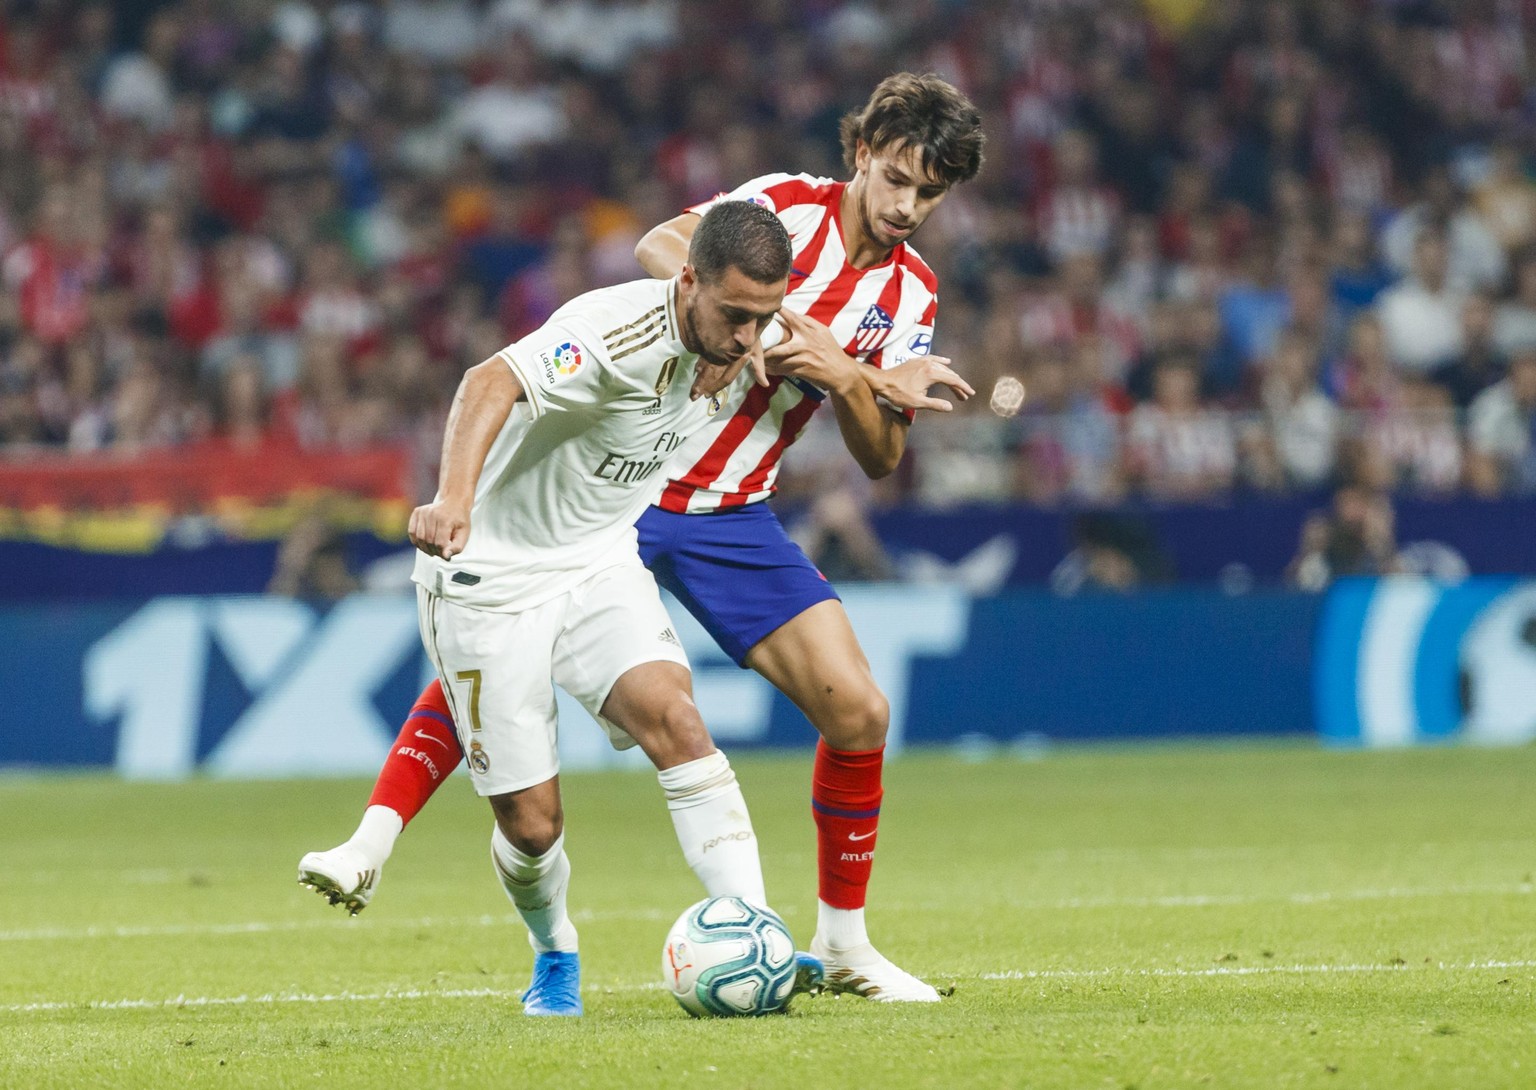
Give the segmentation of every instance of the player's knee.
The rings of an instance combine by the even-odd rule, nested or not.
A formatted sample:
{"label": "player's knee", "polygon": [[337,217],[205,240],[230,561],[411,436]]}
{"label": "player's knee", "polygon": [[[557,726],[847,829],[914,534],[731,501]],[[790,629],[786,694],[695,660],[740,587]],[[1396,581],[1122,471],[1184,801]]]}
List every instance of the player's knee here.
{"label": "player's knee", "polygon": [[560,808],[521,806],[495,806],[497,821],[504,837],[519,851],[529,856],[538,857],[550,850],[563,832],[563,814]]}
{"label": "player's knee", "polygon": [[519,822],[513,834],[508,836],[509,841],[520,851],[529,856],[536,857],[541,856],[548,852],[559,838],[563,829],[563,824],[558,817],[551,818],[544,815],[539,815]]}
{"label": "player's knee", "polygon": [[654,720],[654,758],[665,754],[670,763],[696,759],[707,755],[715,749],[696,705],[686,693],[679,691],[658,707]]}
{"label": "player's knee", "polygon": [[670,705],[667,712],[665,730],[668,737],[676,744],[697,749],[702,747],[704,754],[714,749],[710,743],[707,728],[697,707],[689,697],[683,695]]}
{"label": "player's knee", "polygon": [[838,702],[832,711],[816,724],[827,743],[837,749],[853,751],[875,749],[884,746],[889,726],[889,702],[877,686],[872,682]]}

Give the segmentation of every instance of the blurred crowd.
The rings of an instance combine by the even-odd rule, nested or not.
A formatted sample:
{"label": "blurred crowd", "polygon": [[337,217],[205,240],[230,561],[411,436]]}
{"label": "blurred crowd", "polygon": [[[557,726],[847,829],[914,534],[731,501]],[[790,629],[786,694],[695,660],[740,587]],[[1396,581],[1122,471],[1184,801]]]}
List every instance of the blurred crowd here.
{"label": "blurred crowd", "polygon": [[[430,493],[443,417],[459,375],[583,290],[640,276],[632,250],[641,233],[691,203],[770,170],[842,176],[836,124],[890,70],[939,71],[982,107],[991,140],[981,178],[953,192],[916,241],[942,281],[937,342],[982,393],[950,415],[925,414],[912,431],[912,454],[877,498],[1101,505],[1136,496],[1183,503],[1254,490],[1536,494],[1536,80],[1536,4],[1528,0],[1220,0],[1181,25],[1133,0],[393,0],[188,0],[159,4],[9,0],[0,13],[0,443],[7,456],[165,447],[408,444],[418,452],[418,489]],[[787,488],[868,498],[826,415],[788,458]]]}

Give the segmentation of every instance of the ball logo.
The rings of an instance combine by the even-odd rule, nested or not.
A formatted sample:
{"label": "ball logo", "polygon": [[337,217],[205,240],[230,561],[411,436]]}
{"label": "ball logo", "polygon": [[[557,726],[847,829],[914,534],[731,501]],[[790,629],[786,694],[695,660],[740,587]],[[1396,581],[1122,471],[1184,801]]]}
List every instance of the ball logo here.
{"label": "ball logo", "polygon": [[556,372],[563,377],[567,377],[577,372],[582,365],[583,357],[581,346],[573,342],[566,342],[554,348],[553,359]]}

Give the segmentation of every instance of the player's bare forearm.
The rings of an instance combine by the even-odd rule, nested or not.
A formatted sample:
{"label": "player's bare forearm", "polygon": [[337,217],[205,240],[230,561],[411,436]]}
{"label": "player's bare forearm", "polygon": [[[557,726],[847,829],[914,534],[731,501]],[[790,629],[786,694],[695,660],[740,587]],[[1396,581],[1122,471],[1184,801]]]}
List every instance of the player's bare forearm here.
{"label": "player's bare forearm", "polygon": [[501,358],[493,357],[466,371],[455,396],[446,425],[440,470],[439,493],[443,499],[468,506],[473,500],[474,489],[492,443],[505,424],[516,402],[522,398],[523,390],[516,376]]}
{"label": "player's bare forearm", "polygon": [[880,406],[862,372],[873,369],[846,353],[825,325],[785,307],[778,315],[790,335],[764,354],[768,371],[773,374],[795,377],[815,384],[829,393],[846,446],[867,476],[876,480],[892,472],[904,452],[906,436],[905,421]]}
{"label": "player's bare forearm", "polygon": [[879,405],[867,384],[858,381],[848,387],[832,391],[829,395],[845,445],[865,474],[872,479],[881,479],[894,471],[904,452],[908,427],[905,419]]}
{"label": "player's bare forearm", "polygon": [[429,555],[449,559],[463,551],[468,539],[475,486],[491,445],[524,392],[517,378],[500,358],[494,357],[466,371],[454,400],[445,430],[437,499],[412,510],[408,526],[408,538],[414,546]]}
{"label": "player's bare forearm", "polygon": [[685,213],[652,228],[636,245],[635,256],[646,273],[656,279],[669,279],[677,275],[687,261],[689,243],[701,217],[692,213]]}

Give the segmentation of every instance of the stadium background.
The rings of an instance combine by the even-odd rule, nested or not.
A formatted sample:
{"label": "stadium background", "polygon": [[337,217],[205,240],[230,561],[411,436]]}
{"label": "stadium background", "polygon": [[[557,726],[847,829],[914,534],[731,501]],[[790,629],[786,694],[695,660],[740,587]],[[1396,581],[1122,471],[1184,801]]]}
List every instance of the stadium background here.
{"label": "stadium background", "polygon": [[[1536,1056],[1531,852],[1536,754],[1536,737],[1536,143],[1536,4],[1528,0],[806,0],[183,0],[172,3],[0,0],[0,1087],[312,1085],[642,1087],[1529,1087]],[[484,803],[450,782],[400,841],[380,897],[352,921],[293,884],[296,859],[345,835],[426,666],[418,648],[403,519],[431,490],[443,418],[459,374],[585,287],[636,277],[635,239],[691,202],[770,169],[840,175],[835,124],[889,70],[940,71],[981,105],[991,144],[982,177],[951,195],[916,240],[942,280],[937,342],[981,392],[950,415],[923,414],[899,472],[874,486],[858,477],[825,412],[788,456],[778,508],[839,587],[892,710],[893,746],[869,918],[882,951],[952,995],[922,1010],[816,997],[781,1019],[693,1024],[656,989],[661,936],[699,890],[677,853],[653,775],[616,756],[573,708],[561,742],[587,1017],[555,1027],[518,1011],[528,963],[520,925],[486,867]],[[775,906],[802,937],[816,914],[806,723],[781,697],[727,662],[679,609],[701,707],[743,780]]]}
{"label": "stadium background", "polygon": [[[916,241],[943,284],[937,342],[982,393],[950,415],[924,414],[892,479],[864,482],[824,413],[788,457],[778,506],[813,556],[842,587],[895,710],[898,740],[1034,752],[1054,739],[1280,733],[1383,745],[1464,735],[1515,742],[1536,735],[1536,610],[1517,578],[1536,568],[1536,186],[1531,182],[1533,5],[1519,0],[1324,2],[743,3],[579,0],[107,4],[39,0],[0,7],[0,672],[11,709],[0,729],[0,766],[111,765],[132,776],[365,772],[373,768],[424,669],[410,617],[403,516],[431,493],[443,418],[459,375],[581,290],[634,277],[637,237],[690,203],[775,168],[841,176],[835,124],[891,69],[937,70],[982,107],[990,142],[983,176],[953,193]],[[805,745],[812,735],[792,708],[689,632],[705,709],[730,745]],[[613,759],[569,730],[576,765]]]}

